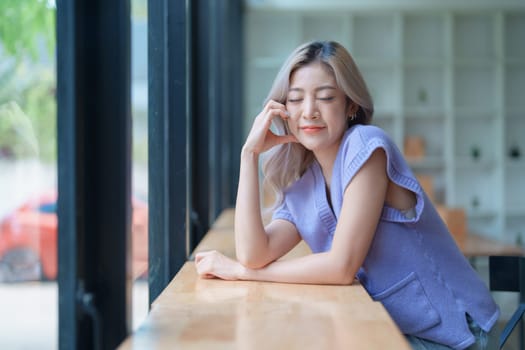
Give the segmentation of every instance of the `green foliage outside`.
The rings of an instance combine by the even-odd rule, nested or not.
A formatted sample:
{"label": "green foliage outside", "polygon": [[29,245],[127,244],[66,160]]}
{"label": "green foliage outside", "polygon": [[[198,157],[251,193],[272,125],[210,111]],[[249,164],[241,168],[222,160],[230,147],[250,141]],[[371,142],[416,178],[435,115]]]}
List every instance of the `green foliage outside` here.
{"label": "green foliage outside", "polygon": [[44,161],[56,161],[56,88],[55,65],[55,9],[50,0],[0,0],[0,159],[39,158]]}
{"label": "green foliage outside", "polygon": [[[56,39],[55,25],[56,9],[53,0],[0,0],[0,159],[38,158],[46,162],[56,162],[56,65],[55,61]],[[147,140],[135,140],[133,147],[134,159],[144,162],[147,158]],[[147,18],[147,0],[132,0],[132,17],[137,18]],[[134,119],[138,117],[134,111]]]}
{"label": "green foliage outside", "polygon": [[20,60],[29,55],[32,60],[37,60],[39,53],[38,47],[42,40],[47,48],[48,53],[52,53],[55,47],[55,9],[51,6],[51,1],[45,0],[2,0],[0,3],[0,38],[3,48],[8,54],[16,57]]}

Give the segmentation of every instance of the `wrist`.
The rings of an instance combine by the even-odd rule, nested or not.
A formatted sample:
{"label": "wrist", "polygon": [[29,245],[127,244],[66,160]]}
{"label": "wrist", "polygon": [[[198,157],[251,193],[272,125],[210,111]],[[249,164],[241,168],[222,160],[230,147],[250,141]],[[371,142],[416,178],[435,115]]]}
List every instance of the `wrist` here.
{"label": "wrist", "polygon": [[258,161],[259,154],[245,146],[241,149],[241,161]]}

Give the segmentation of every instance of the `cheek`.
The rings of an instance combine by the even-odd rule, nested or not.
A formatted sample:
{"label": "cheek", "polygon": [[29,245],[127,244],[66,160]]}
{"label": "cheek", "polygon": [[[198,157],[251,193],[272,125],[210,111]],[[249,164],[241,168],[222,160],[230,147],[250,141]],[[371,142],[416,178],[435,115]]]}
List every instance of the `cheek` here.
{"label": "cheek", "polygon": [[287,108],[287,110],[289,114],[288,123],[290,127],[291,127],[297,124],[300,119],[301,115],[301,113],[299,109],[297,108]]}
{"label": "cheek", "polygon": [[289,134],[296,135],[297,137],[298,125],[298,119],[291,116],[291,117],[287,119],[286,124],[285,126]]}
{"label": "cheek", "polygon": [[347,121],[347,114],[344,108],[338,108],[340,107],[336,108],[328,108],[324,111],[326,116],[331,116],[332,120],[344,123]]}
{"label": "cheek", "polygon": [[294,133],[297,128],[297,119],[292,117],[290,117],[287,121],[287,127],[289,132]]}
{"label": "cheek", "polygon": [[300,114],[300,109],[298,106],[294,105],[287,104],[286,106],[286,110],[290,113],[290,118],[294,118],[297,119]]}

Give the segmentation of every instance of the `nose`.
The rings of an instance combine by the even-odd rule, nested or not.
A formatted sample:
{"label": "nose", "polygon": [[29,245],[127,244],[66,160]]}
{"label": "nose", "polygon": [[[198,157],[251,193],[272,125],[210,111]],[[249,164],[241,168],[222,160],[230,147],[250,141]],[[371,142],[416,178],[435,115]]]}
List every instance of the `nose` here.
{"label": "nose", "polygon": [[305,99],[304,101],[302,117],[308,119],[317,119],[320,115],[317,105],[314,99]]}

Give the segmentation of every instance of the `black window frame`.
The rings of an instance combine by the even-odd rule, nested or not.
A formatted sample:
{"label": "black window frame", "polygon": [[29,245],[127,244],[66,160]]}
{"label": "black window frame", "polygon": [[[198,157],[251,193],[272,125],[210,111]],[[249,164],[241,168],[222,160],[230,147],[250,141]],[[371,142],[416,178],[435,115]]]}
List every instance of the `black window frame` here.
{"label": "black window frame", "polygon": [[57,122],[58,154],[58,276],[59,298],[59,349],[115,349],[129,333],[129,316],[130,276],[128,272],[129,237],[131,216],[131,131],[130,54],[130,0],[106,0],[57,0]]}
{"label": "black window frame", "polygon": [[[131,33],[130,0],[57,0],[57,113],[58,164],[59,270],[59,349],[112,349],[118,346],[130,332],[131,288],[130,259],[131,185]],[[242,51],[242,0],[148,0],[148,67],[149,247],[149,301],[150,305],[172,279],[222,209],[234,206],[238,177],[238,159],[242,138]]]}
{"label": "black window frame", "polygon": [[243,45],[242,24],[243,5],[241,0],[224,1],[208,0],[190,1],[150,0],[148,4],[149,130],[149,172],[150,238],[149,253],[150,305],[175,275],[207,231],[213,221],[223,209],[234,205],[237,187],[239,170],[238,158],[243,137],[242,98]]}

